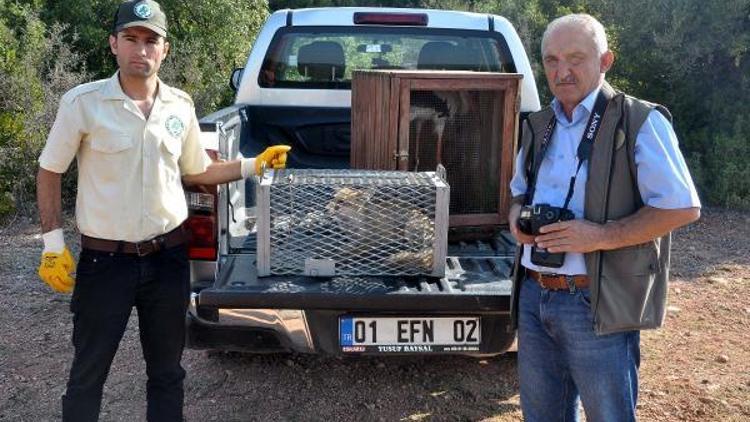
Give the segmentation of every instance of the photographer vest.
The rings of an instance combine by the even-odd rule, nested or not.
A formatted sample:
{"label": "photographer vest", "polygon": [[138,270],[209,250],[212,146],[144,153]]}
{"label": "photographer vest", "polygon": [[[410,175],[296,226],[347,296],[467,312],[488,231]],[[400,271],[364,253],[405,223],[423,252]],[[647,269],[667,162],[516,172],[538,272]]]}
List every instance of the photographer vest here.
{"label": "photographer vest", "polygon": [[[591,280],[590,290],[594,329],[599,334],[661,327],[663,323],[666,307],[671,237],[669,234],[646,243],[614,250],[585,253],[586,270]],[[671,121],[671,116],[665,107],[637,99],[615,91],[605,81],[601,89],[608,102],[589,160],[584,203],[584,218],[597,224],[619,219],[634,213],[644,205],[638,189],[635,162],[635,142],[638,132],[652,110],[657,109]],[[522,147],[526,154],[527,175],[535,151],[539,151],[545,130],[555,113],[549,106],[540,111],[530,114],[523,127]],[[512,304],[512,327],[517,327],[518,295],[526,271],[520,264],[523,248],[517,248],[516,255]]]}

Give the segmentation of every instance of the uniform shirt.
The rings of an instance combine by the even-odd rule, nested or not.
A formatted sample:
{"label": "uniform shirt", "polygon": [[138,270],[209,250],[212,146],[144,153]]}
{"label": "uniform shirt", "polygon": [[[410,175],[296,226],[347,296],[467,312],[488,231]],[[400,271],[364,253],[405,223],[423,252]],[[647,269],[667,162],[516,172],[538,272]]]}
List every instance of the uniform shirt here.
{"label": "uniform shirt", "polygon": [[[678,146],[678,140],[670,123],[658,110],[652,110],[637,135],[635,145],[635,160],[638,188],[644,204],[655,208],[674,209],[700,207],[700,202],[687,166]],[[592,92],[577,105],[569,122],[558,100],[554,99],[551,105],[556,117],[556,126],[549,146],[538,173],[537,184],[532,204],[546,203],[553,206],[562,207],[569,187],[570,179],[575,173],[578,164],[577,150],[601,86]],[[531,263],[531,246],[525,245],[521,264],[526,268],[545,273],[572,274],[586,274],[584,254],[567,252],[562,268],[541,267]],[[588,166],[584,163],[577,176],[569,208],[578,220],[584,217],[584,198]],[[525,172],[525,153],[522,149],[517,156],[515,173],[510,186],[513,197],[526,193],[527,184]]]}
{"label": "uniform shirt", "polygon": [[203,149],[199,139],[200,130],[192,101],[186,93],[168,86],[159,79],[157,93],[150,116],[147,120],[133,100],[124,93],[119,82],[119,71],[111,78],[81,85],[68,92],[62,97],[57,116],[39,160],[41,168],[57,173],[65,173],[75,156],[78,164],[78,190],[76,206],[77,223],[81,233],[91,237],[134,242],[147,240],[175,229],[187,218],[187,208],[180,176],[204,173],[211,161]]}

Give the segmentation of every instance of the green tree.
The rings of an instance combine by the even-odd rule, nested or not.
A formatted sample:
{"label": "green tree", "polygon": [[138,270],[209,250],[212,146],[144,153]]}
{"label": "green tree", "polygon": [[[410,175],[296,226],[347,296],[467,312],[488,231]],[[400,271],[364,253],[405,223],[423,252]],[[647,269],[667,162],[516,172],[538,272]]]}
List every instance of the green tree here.
{"label": "green tree", "polygon": [[635,0],[626,4],[613,0],[595,0],[591,5],[604,12],[602,17],[617,41],[618,59],[612,72],[612,78],[618,87],[634,95],[664,104],[672,111],[678,136],[704,200],[709,204],[750,208],[750,166],[747,159],[750,154],[750,144],[746,141],[750,136],[750,104],[747,100],[750,94],[750,0]]}
{"label": "green tree", "polygon": [[[35,209],[34,186],[38,157],[55,116],[61,95],[76,85],[91,80],[109,77],[117,68],[106,41],[112,28],[114,13],[121,0],[71,0],[64,2],[52,0],[0,0],[0,217],[16,210],[29,213]],[[166,82],[183,89],[192,95],[199,115],[209,113],[231,102],[233,94],[227,83],[232,68],[243,64],[257,33],[268,13],[267,0],[196,0],[189,2],[174,0],[160,0],[169,18],[169,41],[172,46],[171,54],[164,63],[161,74]],[[69,171],[64,178],[63,200],[69,206],[75,195],[75,172]]]}
{"label": "green tree", "polygon": [[[160,72],[166,82],[186,90],[194,99],[200,116],[229,103],[233,95],[227,84],[232,68],[243,65],[257,32],[271,9],[310,7],[349,6],[420,7],[474,11],[504,16],[516,27],[532,62],[543,104],[550,100],[540,61],[541,38],[548,21],[571,12],[587,12],[599,18],[607,28],[610,44],[618,59],[607,77],[612,84],[630,94],[664,104],[672,111],[678,136],[704,201],[708,204],[750,208],[750,142],[750,60],[750,0],[553,0],[197,0],[191,1],[161,0],[170,22],[171,53]],[[106,41],[119,0],[0,0],[0,217],[15,206],[27,211],[33,203],[33,182],[38,154],[54,117],[60,95],[72,86],[87,80],[110,77],[116,67]],[[65,198],[72,198],[72,178],[66,178]]]}
{"label": "green tree", "polygon": [[[750,0],[635,0],[627,2],[611,0],[422,0],[402,2],[401,7],[415,6],[442,9],[465,10],[504,16],[515,26],[528,52],[535,73],[543,105],[551,99],[543,73],[540,57],[541,38],[546,25],[555,17],[574,12],[586,12],[600,19],[607,28],[610,46],[617,58],[614,68],[608,73],[608,80],[616,87],[630,94],[666,105],[672,112],[677,133],[704,202],[716,205],[750,208],[750,144],[746,141],[750,136],[750,61]],[[332,0],[271,0],[271,8],[335,6],[390,6],[392,2]]]}
{"label": "green tree", "polygon": [[[192,95],[199,115],[209,113],[231,102],[233,94],[228,84],[232,68],[243,65],[254,39],[268,14],[268,0],[193,0],[189,2],[178,0],[159,0],[168,18],[168,40],[171,45],[171,53],[163,65],[161,76],[166,82],[182,89]],[[43,15],[45,22],[65,22],[78,33],[79,37],[74,43],[76,50],[87,52],[87,63],[96,78],[108,78],[116,69],[116,64],[110,52],[107,39],[113,27],[114,14],[121,0],[71,0],[63,2],[55,0],[46,0]]]}
{"label": "green tree", "polygon": [[[67,90],[88,79],[81,56],[72,50],[66,39],[75,37],[65,25],[55,24],[48,27],[39,18],[32,4],[24,5],[4,0],[0,0],[0,217],[17,210],[28,213],[33,209],[35,177],[37,168],[36,160],[43,146],[48,131],[55,117],[59,97]],[[74,192],[74,177],[69,175],[63,180],[66,192]]]}
{"label": "green tree", "polygon": [[268,16],[268,4],[266,0],[195,0],[188,2],[170,0],[161,2],[171,20],[170,24],[172,52],[165,65],[163,75],[166,80],[185,90],[193,96],[199,116],[212,112],[231,103],[234,95],[229,86],[229,78],[233,69],[244,65],[256,36]]}

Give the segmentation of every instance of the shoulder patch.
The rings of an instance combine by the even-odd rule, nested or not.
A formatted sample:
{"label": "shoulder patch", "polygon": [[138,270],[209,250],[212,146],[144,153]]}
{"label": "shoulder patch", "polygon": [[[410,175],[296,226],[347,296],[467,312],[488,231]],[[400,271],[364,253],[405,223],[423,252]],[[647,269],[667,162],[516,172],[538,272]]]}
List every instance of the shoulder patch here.
{"label": "shoulder patch", "polygon": [[68,103],[72,103],[79,97],[99,90],[107,81],[107,79],[103,79],[96,81],[90,82],[79,85],[73,88],[67,92],[62,96],[62,100]]}
{"label": "shoulder patch", "polygon": [[185,125],[180,118],[175,115],[170,115],[165,122],[165,127],[170,135],[175,138],[179,138],[182,134],[185,128]]}

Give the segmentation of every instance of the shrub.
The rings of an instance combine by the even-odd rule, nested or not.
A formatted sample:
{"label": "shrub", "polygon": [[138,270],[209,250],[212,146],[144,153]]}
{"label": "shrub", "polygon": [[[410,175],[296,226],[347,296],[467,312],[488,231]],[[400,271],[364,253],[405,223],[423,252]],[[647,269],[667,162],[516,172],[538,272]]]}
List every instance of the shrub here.
{"label": "shrub", "polygon": [[[81,56],[70,48],[70,40],[75,40],[75,36],[65,25],[53,24],[48,28],[30,8],[2,2],[0,6],[0,217],[15,212],[31,213],[35,204],[35,177],[38,169],[37,160],[55,117],[59,99],[64,92],[88,79]],[[63,197],[66,204],[70,204],[75,193],[75,172],[68,172],[63,180]]]}

